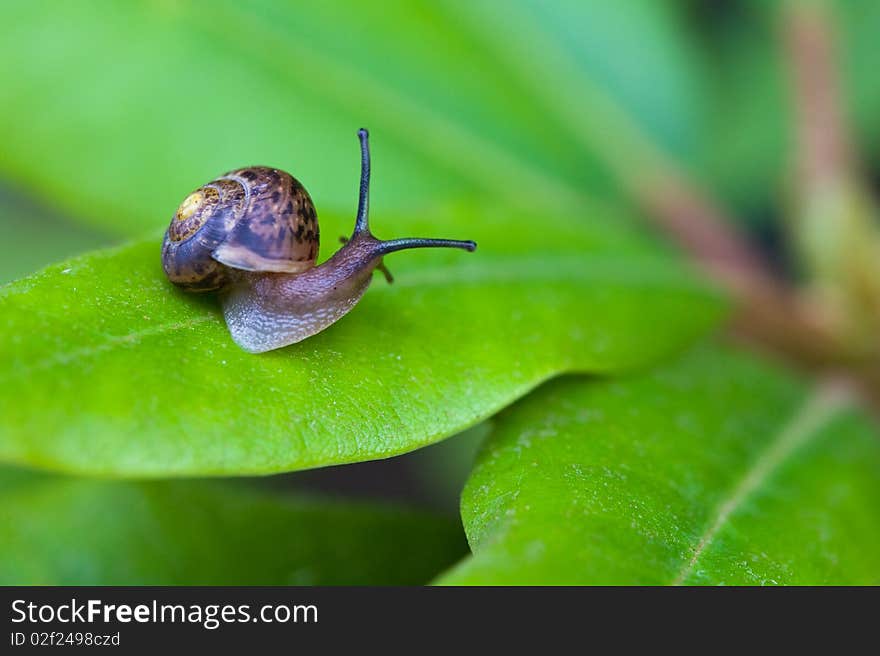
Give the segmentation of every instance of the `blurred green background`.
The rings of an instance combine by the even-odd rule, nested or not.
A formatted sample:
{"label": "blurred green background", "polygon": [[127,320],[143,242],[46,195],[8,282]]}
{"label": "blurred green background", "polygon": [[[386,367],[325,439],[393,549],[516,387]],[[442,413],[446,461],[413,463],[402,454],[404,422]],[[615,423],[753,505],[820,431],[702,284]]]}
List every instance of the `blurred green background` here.
{"label": "blurred green background", "polygon": [[[344,232],[355,209],[358,167],[356,128],[371,128],[374,162],[372,208],[382,234],[395,234],[397,217],[436,213],[460,203],[525,209],[536,214],[560,208],[575,221],[590,221],[595,206],[642,217],[642,196],[671,166],[712,197],[784,267],[792,254],[782,247],[783,217],[790,211],[795,149],[794,102],[783,33],[792,4],[772,1],[539,0],[274,1],[269,0],[32,2],[5,0],[0,5],[0,221],[0,282],[12,280],[69,255],[147,235],[159,238],[177,204],[189,191],[226,170],[256,163],[288,169],[307,186],[322,217],[325,256],[334,249],[326,235]],[[480,429],[400,459],[294,475],[293,484],[340,493],[409,499],[453,511]],[[880,4],[872,0],[821,3],[835,42],[846,127],[858,149],[865,180],[880,180],[880,79],[876,74]]]}

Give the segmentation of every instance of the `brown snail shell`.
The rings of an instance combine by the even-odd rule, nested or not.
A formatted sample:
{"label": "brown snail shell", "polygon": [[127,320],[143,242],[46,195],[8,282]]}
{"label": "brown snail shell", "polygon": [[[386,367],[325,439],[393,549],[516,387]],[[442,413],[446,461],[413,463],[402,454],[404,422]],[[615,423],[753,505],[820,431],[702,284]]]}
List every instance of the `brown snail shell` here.
{"label": "brown snail shell", "polygon": [[273,168],[257,166],[231,171],[192,192],[179,206],[166,233],[162,254],[163,268],[172,282],[192,292],[216,291],[229,285],[230,268],[240,270],[297,273],[314,267],[319,247],[319,231],[316,210],[305,188],[290,174]]}

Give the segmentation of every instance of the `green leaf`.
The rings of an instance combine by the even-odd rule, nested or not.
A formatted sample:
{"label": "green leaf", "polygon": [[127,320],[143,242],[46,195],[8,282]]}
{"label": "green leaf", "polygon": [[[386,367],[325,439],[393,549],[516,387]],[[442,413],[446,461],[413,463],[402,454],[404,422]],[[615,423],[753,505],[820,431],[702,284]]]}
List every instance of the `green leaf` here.
{"label": "green leaf", "polygon": [[322,333],[299,344],[259,356],[243,353],[230,339],[214,299],[184,294],[167,283],[159,264],[159,238],[77,258],[0,289],[0,460],[59,470],[121,476],[269,473],[392,456],[430,444],[479,422],[550,377],[564,371],[617,372],[646,365],[686,345],[716,322],[723,305],[693,274],[630,233],[611,215],[575,229],[570,221],[547,214],[539,219],[503,210],[469,212],[461,208],[445,215],[423,215],[418,221],[384,220],[380,225],[411,225],[390,234],[425,233],[477,238],[481,248],[474,254],[420,251],[388,259],[398,281],[390,286],[378,281],[352,313]]}
{"label": "green leaf", "polygon": [[187,192],[224,171],[249,164],[269,164],[292,171],[307,186],[321,211],[354,208],[358,161],[354,131],[363,125],[372,129],[375,154],[374,199],[378,205],[400,209],[451,198],[485,196],[508,198],[521,189],[521,202],[539,206],[581,201],[586,191],[608,193],[607,161],[624,159],[637,170],[644,149],[616,130],[626,123],[677,151],[690,150],[699,112],[699,93],[674,10],[647,0],[619,5],[600,1],[557,3],[547,11],[498,0],[478,4],[410,0],[381,3],[259,0],[245,4],[232,0],[120,3],[86,7],[56,0],[50,3],[5,3],[1,11],[0,72],[7,101],[0,106],[0,173],[75,216],[119,234],[134,236],[164,225]]}
{"label": "green leaf", "polygon": [[248,485],[198,481],[138,483],[108,482],[37,476],[0,468],[0,585],[420,585],[467,551],[457,520],[375,505],[322,501],[263,491]]}
{"label": "green leaf", "polygon": [[876,429],[829,388],[810,388],[742,353],[703,349],[690,354],[675,366],[640,377],[609,382],[570,378],[552,382],[499,416],[462,495],[462,515],[473,554],[439,581],[454,584],[877,584],[880,580],[880,444]]}

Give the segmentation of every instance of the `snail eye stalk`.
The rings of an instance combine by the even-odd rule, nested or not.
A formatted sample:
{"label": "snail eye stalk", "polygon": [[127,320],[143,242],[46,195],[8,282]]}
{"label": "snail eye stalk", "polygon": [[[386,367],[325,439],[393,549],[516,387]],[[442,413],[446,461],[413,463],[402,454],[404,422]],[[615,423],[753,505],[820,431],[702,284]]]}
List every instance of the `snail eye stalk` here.
{"label": "snail eye stalk", "polygon": [[370,163],[369,134],[367,129],[361,128],[358,132],[361,149],[361,172],[359,190],[359,200],[354,234],[369,233],[368,217],[369,209],[369,193],[371,161]]}

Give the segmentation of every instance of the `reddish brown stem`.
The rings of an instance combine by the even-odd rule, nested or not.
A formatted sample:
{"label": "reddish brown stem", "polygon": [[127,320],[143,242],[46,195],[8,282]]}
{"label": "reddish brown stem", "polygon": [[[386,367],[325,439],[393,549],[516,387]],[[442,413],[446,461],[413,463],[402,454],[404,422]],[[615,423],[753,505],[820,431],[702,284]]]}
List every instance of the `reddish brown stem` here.
{"label": "reddish brown stem", "polygon": [[783,28],[796,111],[798,182],[803,191],[840,179],[849,174],[852,159],[851,150],[842,108],[840,86],[832,41],[829,16],[817,6],[810,4],[794,6],[787,11]]}

